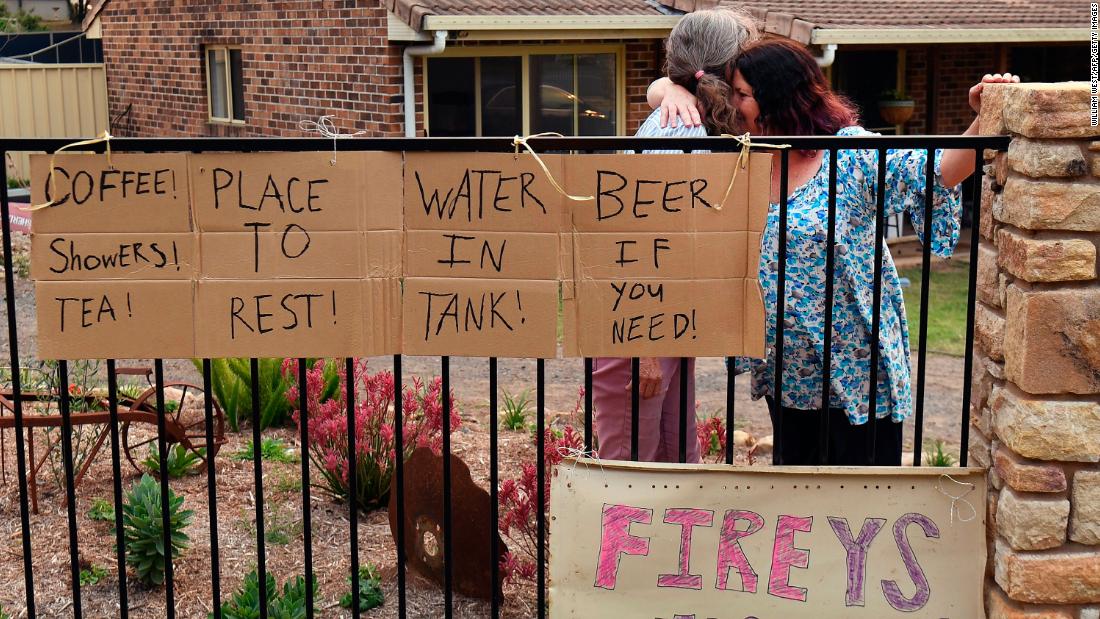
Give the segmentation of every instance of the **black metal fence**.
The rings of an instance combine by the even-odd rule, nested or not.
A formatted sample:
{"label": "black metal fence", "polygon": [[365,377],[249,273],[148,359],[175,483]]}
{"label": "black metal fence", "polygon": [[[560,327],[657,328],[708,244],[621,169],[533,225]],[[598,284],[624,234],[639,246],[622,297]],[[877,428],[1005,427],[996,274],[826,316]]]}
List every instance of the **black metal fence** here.
{"label": "black metal fence", "polygon": [[[930,161],[933,149],[972,149],[976,168],[973,186],[965,364],[961,412],[960,464],[966,466],[971,382],[973,330],[983,149],[1007,150],[1008,138],[957,136],[868,136],[864,137],[772,137],[768,142],[789,144],[795,149],[827,149],[833,162],[839,150],[866,149],[878,153],[878,175],[872,340],[878,341],[884,246],[885,159],[888,149],[925,149]],[[37,610],[31,539],[31,511],[28,494],[28,462],[24,439],[34,420],[24,415],[11,236],[6,176],[0,176],[7,331],[11,370],[11,403],[15,438],[25,603],[27,617],[44,616]],[[318,151],[332,146],[322,139],[125,138],[112,140],[112,150],[131,152],[195,152]],[[72,614],[82,618],[80,551],[77,526],[68,361],[58,362],[61,453],[64,465]],[[721,138],[534,138],[528,143],[538,151],[575,152],[658,149],[703,149],[717,152],[737,150],[737,143]],[[119,615],[129,616],[120,461],[118,373],[114,360],[107,360],[108,416],[117,555]],[[362,139],[339,141],[340,150],[512,152],[511,138],[429,138],[425,139]],[[443,397],[443,605],[446,618],[454,615],[454,563],[451,552],[453,526],[449,397]],[[217,468],[209,465],[206,469],[208,492],[211,600],[212,615],[220,619],[223,597],[218,524]],[[265,532],[260,423],[253,420],[256,561],[261,599],[267,599]],[[404,540],[405,473],[401,456],[395,461],[398,617],[409,617]],[[492,520],[498,523],[498,362],[489,358],[489,479]],[[789,150],[781,150],[777,318],[783,316],[786,296],[787,208]],[[536,359],[537,506],[545,505],[545,383],[545,360]],[[837,171],[831,164],[829,177],[825,341],[831,341]],[[921,462],[928,320],[921,319],[917,343],[919,360],[915,394],[914,465]],[[301,464],[305,579],[314,581],[309,457],[302,453]],[[153,362],[160,471],[167,471],[167,445],[164,364],[159,358]],[[546,514],[537,511],[537,602],[533,614],[546,616]],[[0,139],[0,161],[9,150],[53,152],[73,140],[55,139]],[[727,358],[725,463],[734,462],[734,376]],[[360,509],[352,491],[348,507],[351,577],[357,582],[360,564],[358,541]],[[584,359],[584,447],[587,452],[593,445],[592,359]],[[402,356],[394,356],[394,428],[398,454],[402,454]],[[687,360],[681,360],[680,461],[687,461],[687,417]],[[632,458],[638,457],[639,360],[632,359]],[[171,553],[167,553],[164,592],[168,618],[175,618],[177,596]],[[931,244],[925,243],[923,251],[920,310],[922,318],[928,317]],[[167,474],[160,486],[165,549],[171,547]],[[496,535],[484,559],[491,564],[493,591],[501,579]],[[299,410],[306,410],[306,362],[298,359]],[[213,398],[204,399],[207,445],[214,444]],[[347,389],[347,435],[355,436],[355,390]],[[823,402],[830,400],[830,346],[824,346]],[[779,367],[773,375],[782,376],[784,320],[776,319]],[[251,402],[261,400],[256,358],[251,360]],[[871,385],[878,385],[879,346],[871,346]],[[451,393],[450,359],[442,357],[443,394]],[[202,360],[203,390],[211,394],[211,360]],[[925,225],[931,225],[933,207],[932,191],[925,191]],[[356,487],[355,449],[348,450],[350,487]],[[352,587],[352,616],[358,616],[361,603],[357,586]],[[488,610],[492,617],[500,616],[501,600],[493,596]],[[303,451],[309,446],[308,423],[299,425]],[[307,616],[314,617],[313,590],[307,586]],[[353,359],[345,360],[348,381],[354,376]],[[926,166],[926,187],[930,187],[934,170]],[[876,423],[872,386],[870,424]],[[267,618],[267,606],[260,604],[260,616]]]}

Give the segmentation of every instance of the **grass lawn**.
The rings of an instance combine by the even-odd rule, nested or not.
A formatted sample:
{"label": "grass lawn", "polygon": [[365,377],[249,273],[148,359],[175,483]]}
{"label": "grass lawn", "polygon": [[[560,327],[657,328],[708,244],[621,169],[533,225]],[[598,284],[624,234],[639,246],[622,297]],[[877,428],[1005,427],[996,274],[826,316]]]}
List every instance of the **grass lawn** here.
{"label": "grass lawn", "polygon": [[[965,261],[952,261],[933,263],[931,270],[927,348],[931,352],[962,356],[965,351],[967,300],[969,277],[969,264]],[[910,287],[903,289],[909,326],[911,347],[915,352],[919,347],[918,337],[922,317],[920,313],[922,272],[920,266],[898,270],[900,276],[911,281]]]}

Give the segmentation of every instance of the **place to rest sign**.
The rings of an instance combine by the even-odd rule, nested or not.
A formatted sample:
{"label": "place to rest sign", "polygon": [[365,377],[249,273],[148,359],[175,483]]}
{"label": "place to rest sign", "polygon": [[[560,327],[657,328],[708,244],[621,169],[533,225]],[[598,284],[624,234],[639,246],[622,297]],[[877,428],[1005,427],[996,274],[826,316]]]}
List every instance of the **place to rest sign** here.
{"label": "place to rest sign", "polygon": [[601,616],[640,619],[854,618],[925,617],[966,619],[984,616],[982,594],[986,560],[984,472],[976,469],[909,468],[859,469],[800,467],[764,470],[722,466],[712,467],[567,459],[553,470],[550,549],[550,616],[555,619]]}

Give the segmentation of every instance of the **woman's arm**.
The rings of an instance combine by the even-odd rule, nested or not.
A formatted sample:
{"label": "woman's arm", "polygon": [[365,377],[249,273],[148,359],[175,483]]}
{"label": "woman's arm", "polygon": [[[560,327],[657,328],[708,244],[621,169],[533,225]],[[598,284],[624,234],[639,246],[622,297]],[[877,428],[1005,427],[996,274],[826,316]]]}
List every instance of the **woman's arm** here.
{"label": "woman's arm", "polygon": [[[943,152],[941,163],[941,174],[943,185],[947,187],[954,187],[975,172],[975,156],[973,150],[951,149]],[[971,106],[979,116],[962,135],[978,135],[981,103],[981,94],[986,83],[1018,83],[1020,78],[1009,73],[992,75],[987,73],[979,83],[969,90],[969,102]]]}
{"label": "woman's arm", "polygon": [[647,101],[652,109],[661,108],[660,125],[663,128],[670,125],[676,127],[678,117],[683,125],[690,127],[702,126],[702,113],[697,98],[686,89],[674,83],[667,77],[662,77],[650,84],[647,90]]}

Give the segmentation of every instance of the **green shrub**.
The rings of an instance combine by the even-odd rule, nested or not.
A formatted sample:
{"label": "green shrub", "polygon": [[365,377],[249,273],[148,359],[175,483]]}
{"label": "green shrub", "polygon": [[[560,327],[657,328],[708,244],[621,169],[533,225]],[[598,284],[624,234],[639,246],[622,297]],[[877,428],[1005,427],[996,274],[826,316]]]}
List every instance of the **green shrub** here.
{"label": "green shrub", "polygon": [[108,573],[106,569],[100,566],[92,565],[86,569],[81,569],[79,576],[79,582],[82,587],[94,585],[107,577]]}
{"label": "green shrub", "polygon": [[[180,478],[192,473],[201,461],[205,451],[202,447],[192,451],[181,444],[177,444],[169,447],[167,458],[167,467],[170,478]],[[149,455],[141,462],[152,474],[160,474],[159,449],[154,442],[149,448]]]}
{"label": "green shrub", "polygon": [[15,252],[11,258],[12,265],[15,267],[15,275],[16,275],[23,279],[31,276],[31,254],[24,252]]}
{"label": "green shrub", "polygon": [[[285,463],[293,463],[299,461],[297,457],[289,451],[288,447],[281,439],[268,437],[261,440],[260,450],[261,460],[265,461]],[[255,450],[253,441],[249,440],[242,448],[231,456],[233,460],[240,461],[254,461]]]}
{"label": "green shrub", "polygon": [[[163,524],[161,510],[160,483],[148,474],[143,474],[142,478],[130,490],[123,505],[123,525],[126,550],[126,562],[133,567],[140,582],[148,586],[163,584],[165,576],[165,550],[163,542]],[[171,535],[172,558],[178,557],[191,541],[183,529],[191,523],[193,516],[192,510],[181,510],[184,499],[169,490],[168,512]]]}
{"label": "green shrub", "polygon": [[[242,422],[252,418],[251,385],[251,367],[249,358],[211,359],[212,390],[225,415],[227,421],[232,431],[239,431]],[[285,394],[296,377],[283,375],[282,368],[285,360],[277,358],[258,359],[258,377],[261,407],[259,412],[260,428],[265,429],[270,427],[287,425],[290,421],[290,413],[296,407],[289,402]],[[327,363],[325,371],[325,392],[331,397],[340,391],[336,363]],[[193,360],[196,367],[201,373],[202,365],[200,360]],[[311,368],[314,360],[308,359]]]}
{"label": "green shrub", "polygon": [[6,4],[0,4],[0,32],[8,32],[12,33],[23,32],[33,32],[46,30],[42,20],[39,16],[24,10],[20,9],[14,13],[9,10]]}
{"label": "green shrub", "polygon": [[[377,567],[372,564],[359,567],[358,583],[360,606],[361,612],[383,605],[384,596]],[[353,603],[352,592],[350,591],[341,598],[340,603],[342,607],[350,609]],[[348,579],[349,585],[354,586],[350,575]]]}
{"label": "green shrub", "polygon": [[6,612],[1,606],[0,608],[0,619],[12,619],[11,615]]}
{"label": "green shrub", "polygon": [[936,440],[933,444],[933,448],[927,452],[926,462],[928,466],[939,467],[950,467],[955,465],[955,458],[944,450],[946,444],[941,440]]}
{"label": "green shrub", "polygon": [[531,402],[530,393],[530,388],[524,390],[517,395],[512,394],[506,390],[502,390],[502,394],[504,407],[504,412],[501,418],[501,424],[506,428],[510,430],[517,431],[524,430],[527,425],[527,421]]}
{"label": "green shrub", "polygon": [[[269,571],[266,576],[268,618],[273,619],[302,619],[306,617],[307,595],[305,578],[299,575],[295,580],[284,582],[281,592],[278,588],[274,577]],[[253,570],[245,578],[240,589],[234,593],[230,600],[222,604],[221,611],[223,619],[257,619],[260,615],[260,600],[257,571]],[[316,582],[314,581],[312,590],[316,593]],[[208,619],[214,616],[210,613]]]}
{"label": "green shrub", "polygon": [[114,522],[115,516],[113,505],[105,499],[99,498],[93,499],[91,507],[86,514],[89,519],[97,521]]}
{"label": "green shrub", "polygon": [[137,384],[123,384],[118,386],[118,394],[120,398],[125,398],[131,400],[136,400],[143,394],[146,389]]}

